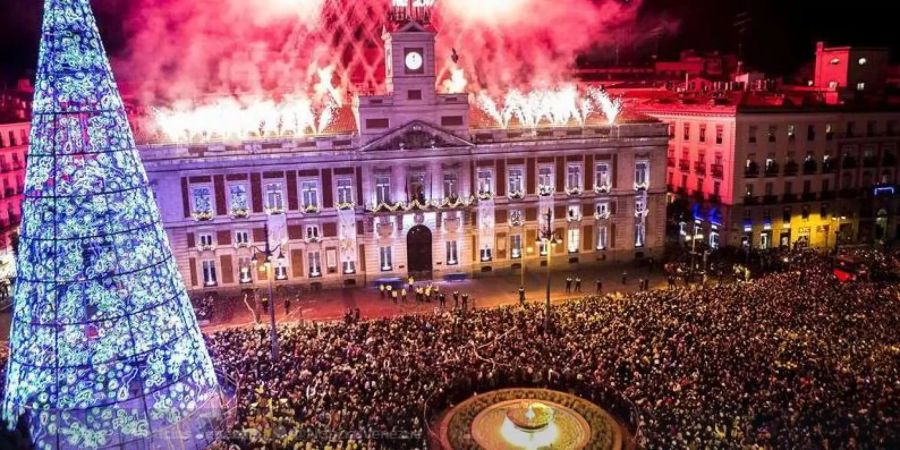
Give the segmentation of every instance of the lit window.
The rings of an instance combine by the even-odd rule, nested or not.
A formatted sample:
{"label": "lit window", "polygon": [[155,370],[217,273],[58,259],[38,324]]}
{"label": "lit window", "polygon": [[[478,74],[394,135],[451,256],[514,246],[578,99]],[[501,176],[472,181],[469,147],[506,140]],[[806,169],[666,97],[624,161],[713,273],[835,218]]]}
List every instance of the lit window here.
{"label": "lit window", "polygon": [[840,63],[840,59],[838,58],[834,58],[830,60],[830,64],[835,65],[839,64]]}
{"label": "lit window", "polygon": [[244,230],[240,230],[235,232],[235,245],[240,246],[245,246],[249,245],[249,235],[248,231]]}
{"label": "lit window", "polygon": [[305,236],[307,240],[313,241],[318,240],[320,235],[319,230],[319,226],[315,224],[307,224],[305,227]]}
{"label": "lit window", "polygon": [[446,241],[446,261],[448,265],[454,265],[458,264],[458,254],[457,241],[453,240],[448,240],[450,241]]}
{"label": "lit window", "polygon": [[376,186],[376,205],[385,204],[390,204],[391,199],[390,190],[390,177],[386,176],[376,176],[375,180]]}
{"label": "lit window", "polygon": [[388,271],[392,270],[392,260],[391,247],[380,247],[380,255],[381,271]]}
{"label": "lit window", "polygon": [[193,205],[193,213],[195,217],[209,218],[212,214],[211,191],[209,187],[204,186],[202,187],[195,187],[192,189]]}
{"label": "lit window", "polygon": [[204,234],[199,234],[199,244],[201,249],[209,249],[213,247],[213,239],[212,234],[206,233],[202,233]]}
{"label": "lit window", "polygon": [[239,279],[240,283],[248,283],[252,282],[251,271],[251,261],[249,257],[238,257],[238,265],[240,272]]}
{"label": "lit window", "polygon": [[508,186],[509,196],[513,197],[522,195],[524,191],[523,188],[523,173],[522,169],[518,168],[511,168],[509,172]]}
{"label": "lit window", "polygon": [[578,251],[580,240],[580,228],[570,228],[568,231],[568,237],[567,248],[569,253],[577,253]]}
{"label": "lit window", "polygon": [[215,262],[211,260],[207,260],[202,262],[202,267],[204,283],[205,286],[213,286],[217,284]]}
{"label": "lit window", "polygon": [[596,249],[599,250],[603,250],[607,248],[608,244],[608,229],[606,225],[600,225],[598,228],[598,233]]}
{"label": "lit window", "polygon": [[511,258],[516,259],[521,258],[522,254],[522,235],[510,235]]}
{"label": "lit window", "polygon": [[317,182],[313,180],[307,180],[301,182],[302,205],[304,209],[311,209],[318,208],[319,205],[318,200],[318,191]]}
{"label": "lit window", "polygon": [[553,185],[554,187],[552,168],[548,167],[540,167],[538,173],[538,184],[539,190],[541,194],[548,194],[553,192]]}
{"label": "lit window", "polygon": [[355,273],[355,261],[349,260],[345,260],[343,263],[343,273],[346,274],[350,274]]}
{"label": "lit window", "polygon": [[480,251],[480,257],[482,262],[488,262],[492,260],[492,249],[487,245],[485,245]]}
{"label": "lit window", "polygon": [[856,86],[857,91],[863,91],[865,88],[865,83],[863,82],[858,82]]}
{"label": "lit window", "polygon": [[581,166],[574,164],[568,166],[567,171],[567,189],[571,192],[576,191],[580,191],[582,183],[581,178]]}
{"label": "lit window", "polygon": [[610,214],[610,205],[608,201],[603,201],[596,204],[596,219],[605,219],[609,218]]}
{"label": "lit window", "polygon": [[342,178],[337,180],[337,192],[338,204],[344,205],[348,205],[353,203],[353,188],[352,181],[347,178]]}
{"label": "lit window", "polygon": [[858,59],[858,64],[861,65],[865,65],[867,63],[867,59],[864,57],[862,57]]}
{"label": "lit window", "polygon": [[287,280],[287,268],[283,262],[277,262],[274,271],[276,280]]}
{"label": "lit window", "polygon": [[457,175],[454,173],[445,173],[443,179],[443,189],[444,197],[447,198],[455,197],[458,195],[457,188]]}
{"label": "lit window", "polygon": [[321,268],[321,263],[320,252],[316,251],[312,251],[308,253],[309,267],[309,277],[319,277],[322,275]]}
{"label": "lit window", "polygon": [[265,207],[268,212],[274,213],[284,212],[283,195],[281,183],[270,183],[266,185]]}
{"label": "lit window", "polygon": [[237,216],[246,216],[249,212],[249,206],[246,186],[242,184],[235,184],[230,186],[229,192],[230,194],[230,206],[231,214]]}
{"label": "lit window", "polygon": [[647,189],[649,182],[649,162],[645,160],[646,161],[637,161],[635,164],[635,189]]}
{"label": "lit window", "polygon": [[596,169],[595,190],[602,192],[606,192],[610,190],[611,184],[611,176],[610,167],[608,163],[603,162],[596,165]]}
{"label": "lit window", "polygon": [[493,190],[492,173],[490,170],[479,170],[477,175],[478,181],[478,194],[482,196],[489,196],[493,194]]}

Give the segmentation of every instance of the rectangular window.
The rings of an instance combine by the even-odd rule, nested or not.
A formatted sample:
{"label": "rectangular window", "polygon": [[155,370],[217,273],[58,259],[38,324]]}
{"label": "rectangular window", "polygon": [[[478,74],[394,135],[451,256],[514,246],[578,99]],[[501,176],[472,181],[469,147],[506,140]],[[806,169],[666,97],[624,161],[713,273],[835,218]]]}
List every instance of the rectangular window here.
{"label": "rectangular window", "polygon": [[445,173],[443,177],[443,193],[446,198],[454,198],[458,196],[457,185],[458,184],[457,175],[454,173]]}
{"label": "rectangular window", "polygon": [[462,126],[464,122],[462,116],[441,116],[441,126]]}
{"label": "rectangular window", "polygon": [[304,234],[306,240],[314,241],[319,239],[320,235],[319,225],[315,224],[307,224],[304,228],[305,233]]}
{"label": "rectangular window", "polygon": [[683,140],[685,141],[689,141],[690,139],[690,125],[689,123],[685,123],[684,125],[683,123]]}
{"label": "rectangular window", "polygon": [[581,220],[581,216],[582,210],[581,205],[578,204],[574,205],[569,205],[567,208],[567,220],[572,221],[576,221]]}
{"label": "rectangular window", "polygon": [[382,271],[392,271],[392,256],[391,247],[380,247],[380,262]]}
{"label": "rectangular window", "polygon": [[700,126],[699,124],[699,142],[704,143],[706,142],[706,130],[707,128],[705,124],[701,124]]}
{"label": "rectangular window", "polygon": [[278,213],[284,211],[283,199],[283,195],[281,183],[269,183],[266,185],[265,206],[266,210],[271,213]]}
{"label": "rectangular window", "polygon": [[776,126],[778,125],[769,125],[768,130],[768,142],[772,143],[776,142],[777,136],[776,137],[778,127]]}
{"label": "rectangular window", "polygon": [[603,224],[598,227],[597,239],[596,248],[598,250],[605,250],[608,246],[608,229],[607,225]]}
{"label": "rectangular window", "polygon": [[456,240],[447,240],[446,243],[446,263],[449,265],[454,265],[458,264],[458,249]]}
{"label": "rectangular window", "polygon": [[481,248],[480,253],[480,258],[482,262],[487,262],[492,261],[492,250],[490,246],[486,244],[485,246]]}
{"label": "rectangular window", "polygon": [[380,118],[378,119],[366,119],[366,129],[384,129],[389,128],[389,119],[385,118]]}
{"label": "rectangular window", "polygon": [[644,160],[642,161],[635,161],[635,188],[645,188],[649,187],[649,161]]}
{"label": "rectangular window", "polygon": [[522,236],[517,234],[515,235],[511,235],[510,238],[511,257],[514,259],[519,259],[522,255]]}
{"label": "rectangular window", "polygon": [[810,209],[808,205],[803,205],[801,211],[801,218],[805,220],[809,218],[810,213]]}
{"label": "rectangular window", "polygon": [[580,191],[582,183],[581,178],[581,165],[569,165],[567,168],[567,188],[570,192],[573,191]]}
{"label": "rectangular window", "polygon": [[301,181],[301,191],[302,205],[304,209],[311,209],[319,207],[318,196],[318,185],[317,181],[311,180]]}
{"label": "rectangular window", "polygon": [[713,195],[718,196],[720,195],[720,191],[721,183],[718,181],[714,181],[713,188]]}
{"label": "rectangular window", "polygon": [[408,201],[418,201],[419,204],[426,204],[425,183],[425,179],[424,174],[420,173],[410,174],[408,178]]}
{"label": "rectangular window", "polygon": [[508,172],[508,195],[511,197],[521,196],[524,192],[523,183],[523,170],[520,168],[511,168]]}
{"label": "rectangular window", "polygon": [[822,203],[820,207],[820,215],[822,219],[827,219],[829,216],[829,204],[827,203]]}
{"label": "rectangular window", "polygon": [[197,187],[193,187],[192,192],[193,202],[193,213],[195,217],[200,216],[208,219],[212,214],[211,191],[210,187],[204,186],[199,186]]}
{"label": "rectangular window", "polygon": [[789,142],[793,142],[795,140],[796,136],[796,132],[795,125],[791,124],[787,126],[787,135]]}
{"label": "rectangular window", "polygon": [[751,143],[756,143],[757,139],[758,127],[754,125],[750,126],[749,125],[748,134],[748,142]]}
{"label": "rectangular window", "polygon": [[580,242],[580,228],[568,228],[568,234],[567,249],[569,253],[577,253],[579,248]]}
{"label": "rectangular window", "polygon": [[375,176],[376,190],[376,205],[385,204],[391,204],[391,195],[390,191],[391,187],[390,176]]}
{"label": "rectangular window", "polygon": [[746,184],[745,189],[745,196],[750,197],[752,197],[754,189],[753,188],[753,184]]}
{"label": "rectangular window", "polygon": [[553,192],[554,188],[553,172],[551,167],[540,167],[538,171],[538,187],[541,194],[548,194]]}
{"label": "rectangular window", "polygon": [[216,274],[215,261],[210,260],[202,261],[202,266],[204,285],[207,286],[215,286],[217,283],[217,278]]}
{"label": "rectangular window", "polygon": [[875,136],[876,134],[876,121],[872,120],[868,120],[870,121],[867,121],[867,125],[866,130],[867,136]]}
{"label": "rectangular window", "polygon": [[675,131],[676,127],[674,123],[668,125],[668,135],[669,139],[673,139],[675,136]]}
{"label": "rectangular window", "polygon": [[422,91],[420,90],[411,90],[407,91],[407,99],[410,100],[421,100],[422,98]]}
{"label": "rectangular window", "polygon": [[816,136],[815,129],[815,125],[811,124],[807,126],[807,140],[810,141],[814,141]]}
{"label": "rectangular window", "polygon": [[229,191],[230,196],[229,201],[231,214],[237,216],[246,216],[249,212],[249,205],[246,185],[240,184],[235,184],[230,186]]}
{"label": "rectangular window", "polygon": [[833,132],[833,128],[832,124],[828,123],[825,127],[826,136],[826,140],[832,140],[833,138],[834,133]]}
{"label": "rectangular window", "polygon": [[351,179],[347,178],[340,178],[336,180],[337,190],[337,199],[339,205],[348,205],[353,204],[353,184]]}
{"label": "rectangular window", "polygon": [[275,279],[278,280],[287,280],[287,268],[282,261],[275,265],[274,269]]}
{"label": "rectangular window", "polygon": [[308,253],[309,269],[309,276],[312,278],[321,277],[322,273],[321,268],[321,259],[320,252],[316,251],[311,251]]}
{"label": "rectangular window", "polygon": [[603,162],[596,165],[595,189],[601,192],[608,192],[611,187],[611,175],[610,166],[607,162]]}
{"label": "rectangular window", "polygon": [[199,236],[199,242],[200,248],[208,249],[213,247],[213,238],[212,234],[208,233],[200,233]]}
{"label": "rectangular window", "polygon": [[240,246],[245,246],[249,245],[249,232],[245,230],[239,230],[235,232],[235,245]]}
{"label": "rectangular window", "polygon": [[492,170],[482,169],[477,172],[478,184],[478,194],[484,196],[489,196],[493,195],[493,183]]}
{"label": "rectangular window", "polygon": [[610,217],[610,203],[607,201],[601,201],[596,204],[595,210],[597,219],[606,219]]}
{"label": "rectangular window", "polygon": [[724,127],[721,125],[716,125],[716,134],[715,143],[718,144],[722,144],[723,142],[724,131]]}
{"label": "rectangular window", "polygon": [[791,221],[791,207],[784,207],[783,210],[782,221],[788,223]]}
{"label": "rectangular window", "polygon": [[351,274],[355,273],[355,261],[349,260],[345,260],[342,264],[342,269],[344,274]]}
{"label": "rectangular window", "polygon": [[251,261],[250,257],[243,256],[245,257],[238,257],[237,262],[240,274],[239,275],[239,283],[248,283],[252,282],[251,269]]}

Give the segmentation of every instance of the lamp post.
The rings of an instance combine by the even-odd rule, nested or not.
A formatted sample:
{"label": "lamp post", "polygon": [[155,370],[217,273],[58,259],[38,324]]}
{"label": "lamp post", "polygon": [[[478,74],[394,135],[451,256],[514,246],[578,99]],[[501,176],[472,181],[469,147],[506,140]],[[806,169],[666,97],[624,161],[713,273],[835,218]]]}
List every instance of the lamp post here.
{"label": "lamp post", "polygon": [[537,244],[542,246],[547,251],[546,278],[546,291],[544,331],[545,335],[549,334],[551,303],[550,297],[551,291],[551,263],[552,247],[558,244],[561,240],[553,234],[552,223],[552,211],[548,208],[546,215],[545,227],[538,229]]}
{"label": "lamp post", "polygon": [[269,296],[269,302],[270,336],[271,356],[272,360],[278,359],[279,351],[275,315],[275,300],[273,295],[274,275],[274,268],[272,259],[277,249],[278,254],[275,259],[279,266],[283,265],[285,257],[281,250],[281,245],[280,243],[273,249],[270,243],[268,222],[265,226],[266,241],[264,249],[260,249],[256,246],[252,246],[254,253],[254,263],[256,253],[262,253],[265,257],[264,267],[267,273]]}

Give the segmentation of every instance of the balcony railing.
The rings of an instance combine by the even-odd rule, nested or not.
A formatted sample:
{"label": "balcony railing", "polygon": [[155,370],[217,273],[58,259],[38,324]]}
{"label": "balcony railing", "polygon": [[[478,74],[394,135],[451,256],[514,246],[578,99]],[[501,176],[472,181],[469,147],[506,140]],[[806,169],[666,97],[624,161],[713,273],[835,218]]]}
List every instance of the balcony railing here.
{"label": "balcony railing", "polygon": [[700,161],[695,161],[694,166],[694,172],[697,174],[705,175],[706,171],[706,165],[704,162]]}
{"label": "balcony railing", "polygon": [[685,196],[687,195],[687,191],[685,187],[679,187],[676,192],[678,195]]}
{"label": "balcony railing", "polygon": [[704,199],[704,195],[703,191],[698,190],[694,190],[691,195],[694,199],[698,201],[702,201]]}
{"label": "balcony railing", "polygon": [[718,178],[723,178],[724,168],[722,164],[712,164],[711,167],[711,173],[713,177]]}
{"label": "balcony railing", "polygon": [[689,171],[690,167],[689,161],[684,159],[680,160],[679,161],[679,169],[682,171]]}
{"label": "balcony railing", "polygon": [[721,203],[721,199],[720,195],[714,194],[710,194],[708,197],[709,202],[716,204],[720,204]]}
{"label": "balcony railing", "polygon": [[673,157],[668,157],[667,160],[667,166],[670,167],[675,167],[676,165],[676,159]]}
{"label": "balcony railing", "polygon": [[783,202],[788,203],[796,202],[797,200],[797,195],[792,193],[784,193],[782,197]]}
{"label": "balcony railing", "polygon": [[834,199],[835,197],[835,192],[833,191],[821,191],[819,194],[820,199],[823,200],[827,200]]}
{"label": "balcony railing", "polygon": [[753,205],[758,203],[759,202],[759,198],[755,196],[750,195],[746,195],[745,194],[743,203],[746,205]]}
{"label": "balcony railing", "polygon": [[806,175],[814,174],[816,172],[817,168],[817,163],[812,160],[808,160],[804,162],[803,167],[803,173]]}
{"label": "balcony railing", "polygon": [[857,164],[856,159],[852,157],[844,157],[841,161],[841,165],[842,169],[851,169],[856,168]]}
{"label": "balcony railing", "polygon": [[777,202],[778,198],[778,196],[774,195],[765,195],[762,200],[764,204],[773,204]]}
{"label": "balcony railing", "polygon": [[798,174],[799,168],[798,164],[792,161],[785,164],[784,173],[785,176],[794,176]]}
{"label": "balcony railing", "polygon": [[779,169],[778,165],[775,163],[771,163],[765,167],[765,176],[768,177],[773,177],[778,175]]}
{"label": "balcony railing", "polygon": [[844,188],[839,191],[839,196],[842,198],[848,199],[857,197],[860,194],[859,189],[851,188]]}
{"label": "balcony railing", "polygon": [[823,163],[822,172],[825,173],[832,173],[836,170],[836,165],[833,160],[828,160],[824,162]]}
{"label": "balcony railing", "polygon": [[745,178],[754,178],[759,176],[759,170],[758,166],[754,163],[751,163],[750,165],[745,168],[745,170],[744,174]]}
{"label": "balcony railing", "polygon": [[809,192],[804,192],[801,196],[802,201],[807,202],[815,200],[816,196],[815,193]]}

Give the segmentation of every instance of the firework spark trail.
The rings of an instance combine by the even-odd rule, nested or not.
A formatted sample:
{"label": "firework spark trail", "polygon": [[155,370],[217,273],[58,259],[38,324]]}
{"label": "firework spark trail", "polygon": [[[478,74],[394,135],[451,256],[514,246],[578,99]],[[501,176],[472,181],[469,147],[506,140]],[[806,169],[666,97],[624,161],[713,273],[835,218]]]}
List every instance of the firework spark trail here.
{"label": "firework spark trail", "polygon": [[[526,93],[513,89],[499,100],[492,97],[484,90],[474,96],[476,106],[494,121],[496,126],[503,128],[519,127],[524,128],[535,128],[541,126],[567,126],[573,123],[583,127],[590,118],[598,113],[603,115],[609,125],[615,124],[622,108],[621,100],[612,98],[603,90],[591,88],[581,93],[576,86],[569,84],[554,89],[536,89]],[[515,118],[517,123],[513,125],[512,118]]]}

